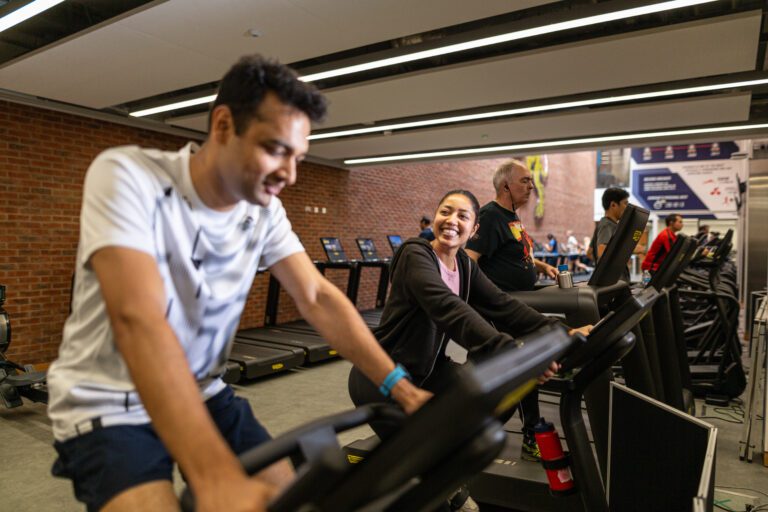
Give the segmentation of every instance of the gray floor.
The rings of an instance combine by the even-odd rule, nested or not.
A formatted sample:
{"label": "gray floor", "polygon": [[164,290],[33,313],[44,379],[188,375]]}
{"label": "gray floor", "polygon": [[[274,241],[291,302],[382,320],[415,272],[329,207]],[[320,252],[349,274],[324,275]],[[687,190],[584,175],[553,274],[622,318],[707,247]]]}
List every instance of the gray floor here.
{"label": "gray floor", "polygon": [[[0,409],[0,445],[3,461],[0,465],[0,510],[17,511],[79,511],[84,509],[74,499],[68,482],[50,477],[49,470],[55,454],[51,446],[51,430],[43,405],[29,404],[13,410]],[[337,361],[306,369],[302,369],[245,385],[236,387],[238,394],[249,399],[258,416],[273,435],[278,434],[314,418],[347,409],[352,406],[346,392],[346,381],[349,365],[346,361]],[[717,463],[717,486],[740,487],[768,493],[768,470],[757,462],[750,464],[738,460],[738,441],[741,434],[741,425],[725,422],[739,414],[735,412],[729,417],[709,407],[703,414],[699,403],[698,414],[720,418],[707,420],[719,428]],[[340,439],[344,443],[370,435],[370,431],[366,426],[344,434]],[[519,428],[516,418],[507,426],[512,429]],[[764,503],[768,503],[768,496],[764,496]]]}

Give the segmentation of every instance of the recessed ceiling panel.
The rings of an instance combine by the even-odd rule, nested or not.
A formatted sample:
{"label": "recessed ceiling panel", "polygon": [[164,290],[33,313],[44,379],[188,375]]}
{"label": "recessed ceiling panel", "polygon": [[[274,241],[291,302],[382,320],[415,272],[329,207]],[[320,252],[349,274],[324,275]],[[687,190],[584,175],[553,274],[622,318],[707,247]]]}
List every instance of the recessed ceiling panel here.
{"label": "recessed ceiling panel", "polygon": [[751,93],[738,93],[683,100],[675,100],[623,107],[603,108],[592,111],[545,115],[532,117],[412,132],[395,133],[388,136],[364,137],[310,143],[310,156],[339,161],[349,158],[417,152],[533,141],[563,139],[575,137],[704,125],[743,121],[748,119]]}
{"label": "recessed ceiling panel", "polygon": [[754,69],[760,33],[761,15],[759,11],[686,24],[550,48],[493,60],[428,71],[408,76],[397,76],[374,83],[354,85],[327,93],[330,104],[329,116],[323,128],[373,122],[389,119],[559,96],[745,71]]}
{"label": "recessed ceiling panel", "polygon": [[[412,34],[492,16],[551,2],[542,0],[469,2],[465,0],[286,0],[252,1],[171,0],[0,69],[0,88],[93,108],[102,108],[162,93],[218,80],[226,69],[242,54],[261,53],[289,63]],[[243,35],[252,28],[262,34],[256,38]]]}

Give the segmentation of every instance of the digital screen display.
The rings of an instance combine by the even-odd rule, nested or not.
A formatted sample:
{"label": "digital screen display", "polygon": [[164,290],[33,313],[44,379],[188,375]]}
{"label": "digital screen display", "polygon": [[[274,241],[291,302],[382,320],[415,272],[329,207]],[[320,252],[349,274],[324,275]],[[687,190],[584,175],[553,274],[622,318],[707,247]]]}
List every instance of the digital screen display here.
{"label": "digital screen display", "polygon": [[330,262],[347,262],[347,257],[338,238],[321,238],[321,242],[327,257]]}
{"label": "digital screen display", "polygon": [[388,235],[387,238],[392,249],[393,255],[402,244],[402,240],[400,236],[398,235]]}
{"label": "digital screen display", "polygon": [[376,248],[372,239],[361,238],[357,238],[356,241],[362,256],[363,261],[378,261],[379,258],[377,252]]}

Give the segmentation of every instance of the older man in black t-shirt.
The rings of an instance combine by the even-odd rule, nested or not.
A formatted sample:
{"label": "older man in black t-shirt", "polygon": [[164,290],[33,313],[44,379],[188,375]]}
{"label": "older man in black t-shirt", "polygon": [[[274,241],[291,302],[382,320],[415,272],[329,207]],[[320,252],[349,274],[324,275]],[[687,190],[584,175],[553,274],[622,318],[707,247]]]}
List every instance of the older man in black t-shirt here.
{"label": "older man in black t-shirt", "polygon": [[[494,173],[493,184],[496,191],[496,199],[480,208],[479,227],[476,237],[467,244],[466,251],[478,264],[488,277],[500,288],[505,291],[528,291],[533,289],[539,272],[553,278],[558,274],[554,267],[533,257],[533,244],[515,210],[527,202],[534,187],[531,172],[523,162],[512,160],[501,165]],[[537,460],[541,458],[533,434],[533,427],[539,419],[538,392],[534,391],[524,398],[521,404],[521,415],[523,419],[523,457],[529,460]]]}

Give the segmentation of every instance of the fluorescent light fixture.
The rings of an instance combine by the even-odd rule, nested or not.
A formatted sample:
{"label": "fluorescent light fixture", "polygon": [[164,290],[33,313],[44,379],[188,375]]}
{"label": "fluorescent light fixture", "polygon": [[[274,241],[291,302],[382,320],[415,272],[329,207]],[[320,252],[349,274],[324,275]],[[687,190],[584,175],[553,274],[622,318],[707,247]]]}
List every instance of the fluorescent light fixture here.
{"label": "fluorescent light fixture", "polygon": [[667,90],[618,96],[549,104],[490,112],[456,116],[427,120],[391,124],[364,128],[343,130],[312,135],[308,136],[309,140],[316,140],[389,131],[412,128],[478,120],[565,109],[655,98],[714,91],[732,88],[768,84],[768,79],[753,80]]}
{"label": "fluorescent light fixture", "polygon": [[675,0],[629,9],[531,28],[446,46],[399,56],[317,73],[301,77],[301,80],[310,82],[379,68],[434,57],[522,39],[577,28],[629,18],[711,2],[717,0]]}
{"label": "fluorescent light fixture", "polygon": [[[402,63],[414,61],[433,57],[526,38],[551,33],[639,16],[696,5],[712,2],[718,0],[673,0],[635,8],[527,29],[499,35],[400,56],[322,72],[300,77],[301,81],[310,82],[332,77],[341,76]],[[207,97],[189,101],[200,101],[196,103],[181,102],[131,113],[130,116],[139,117],[200,104],[212,101]]]}
{"label": "fluorescent light fixture", "polygon": [[579,144],[589,144],[608,143],[641,139],[697,135],[757,129],[768,129],[768,123],[759,124],[713,127],[628,134],[621,135],[601,136],[517,144],[489,147],[439,151],[353,159],[344,160],[344,164],[353,165],[444,157],[449,157],[484,154],[505,151],[516,151],[530,149],[554,148]]}
{"label": "fluorescent light fixture", "polygon": [[65,0],[35,0],[18,9],[15,10],[0,18],[0,32],[2,32],[63,2]]}
{"label": "fluorescent light fixture", "polygon": [[216,99],[216,94],[207,96],[178,102],[170,104],[147,109],[142,110],[130,113],[131,116],[136,117],[142,117],[158,113],[204,104],[212,102]]}

